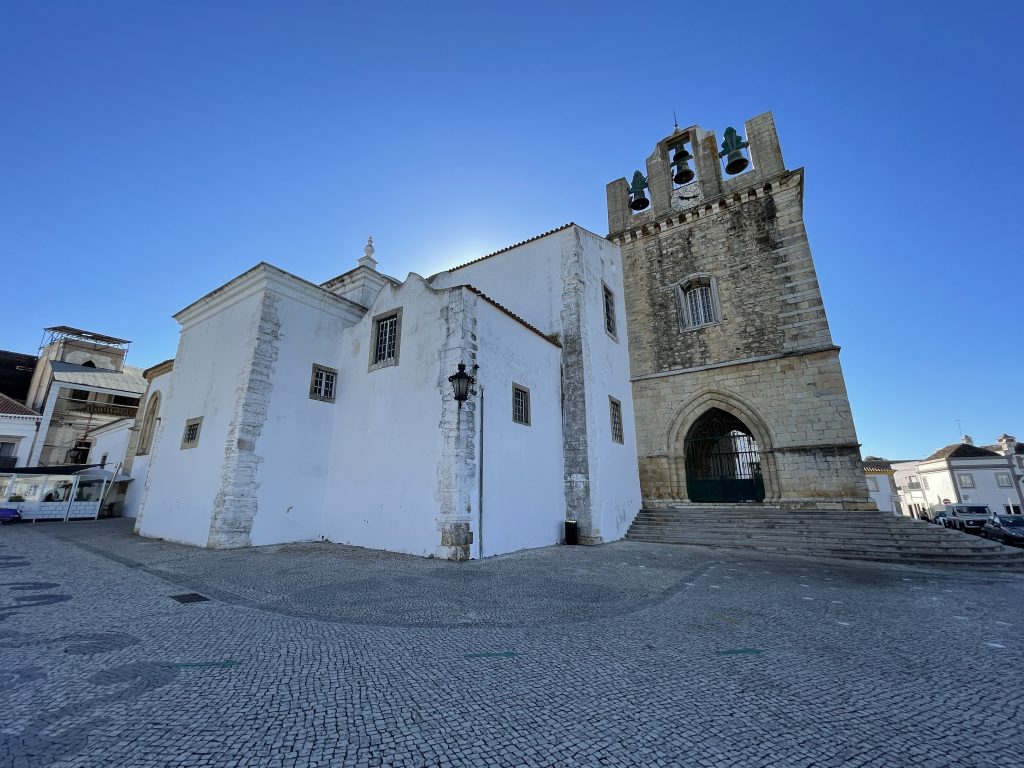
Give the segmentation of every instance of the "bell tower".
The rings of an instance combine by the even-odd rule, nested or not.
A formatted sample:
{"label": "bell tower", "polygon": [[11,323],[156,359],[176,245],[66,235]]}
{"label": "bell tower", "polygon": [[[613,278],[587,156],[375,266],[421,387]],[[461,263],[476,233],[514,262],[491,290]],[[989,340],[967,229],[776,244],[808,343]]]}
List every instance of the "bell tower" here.
{"label": "bell tower", "polygon": [[803,222],[804,169],[786,170],[771,113],[765,113],[745,122],[743,133],[728,127],[721,138],[697,125],[675,131],[656,145],[644,171],[607,184],[609,239],[619,245],[623,254],[624,287],[642,492],[645,504],[763,503],[787,508],[872,509],[837,348],[832,339]]}

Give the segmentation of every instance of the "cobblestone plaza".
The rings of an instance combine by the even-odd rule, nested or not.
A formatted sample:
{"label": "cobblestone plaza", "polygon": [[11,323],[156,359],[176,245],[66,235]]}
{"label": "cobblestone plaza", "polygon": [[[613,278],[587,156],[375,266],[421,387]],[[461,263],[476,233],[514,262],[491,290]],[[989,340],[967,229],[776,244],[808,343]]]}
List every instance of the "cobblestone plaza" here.
{"label": "cobblestone plaza", "polygon": [[[1023,578],[1011,573],[888,566],[778,557],[742,552],[626,542],[594,547],[555,547],[467,563],[426,560],[323,543],[225,551],[201,550],[130,536],[128,522],[21,525],[0,529],[0,766],[43,766],[599,766],[1021,766]],[[182,603],[172,598],[193,592],[210,599]]]}

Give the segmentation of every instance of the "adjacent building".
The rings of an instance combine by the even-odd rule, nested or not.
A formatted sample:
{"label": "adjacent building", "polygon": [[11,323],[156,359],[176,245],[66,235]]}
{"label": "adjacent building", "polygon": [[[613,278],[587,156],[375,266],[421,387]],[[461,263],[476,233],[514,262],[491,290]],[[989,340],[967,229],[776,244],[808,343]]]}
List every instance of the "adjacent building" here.
{"label": "adjacent building", "polygon": [[945,446],[924,459],[894,462],[895,480],[904,507],[917,517],[928,517],[948,504],[986,505],[994,512],[1019,515],[1024,507],[1023,473],[1017,460],[1016,441],[1011,438],[1005,444],[1009,451],[1006,455],[974,444],[970,436],[965,436],[962,442]]}
{"label": "adjacent building", "polygon": [[876,505],[879,511],[903,514],[894,477],[895,472],[890,462],[877,457],[869,456],[863,460],[865,477],[871,499]]}

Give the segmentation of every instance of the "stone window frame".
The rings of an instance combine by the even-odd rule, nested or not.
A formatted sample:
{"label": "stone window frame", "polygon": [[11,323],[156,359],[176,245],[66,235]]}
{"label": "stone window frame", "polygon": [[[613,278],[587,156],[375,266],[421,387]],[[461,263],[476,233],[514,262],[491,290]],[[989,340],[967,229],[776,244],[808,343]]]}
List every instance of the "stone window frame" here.
{"label": "stone window frame", "polygon": [[[528,426],[532,426],[532,412],[530,390],[528,387],[512,382],[512,421],[517,424]],[[524,402],[523,412],[524,418],[522,419],[518,417],[516,398],[517,394],[522,394]]]}
{"label": "stone window frame", "polygon": [[[197,446],[200,436],[203,417],[201,416],[186,420],[181,441],[180,449],[190,449]],[[189,433],[192,426],[196,428],[194,434],[189,439]]]}
{"label": "stone window frame", "polygon": [[617,342],[619,341],[617,330],[618,326],[616,309],[615,304],[615,292],[602,280],[602,306],[605,332],[610,338]]}
{"label": "stone window frame", "polygon": [[928,479],[926,475],[922,474],[920,478],[922,488],[926,491],[930,490]]}
{"label": "stone window frame", "polygon": [[971,489],[976,488],[972,472],[957,472],[957,484],[960,488]]}
{"label": "stone window frame", "polygon": [[[313,400],[330,403],[336,403],[338,374],[338,370],[324,365],[313,363],[312,367],[309,391],[309,398]],[[317,374],[322,374],[322,383],[320,389],[324,391],[318,392]],[[328,383],[330,395],[326,393],[328,389]]]}
{"label": "stone window frame", "polygon": [[[395,366],[399,364],[401,341],[403,306],[374,315],[371,321],[371,336],[369,348],[369,359],[368,372],[383,368]],[[381,323],[393,317],[396,318],[395,329],[395,344],[394,353],[392,357],[376,361],[376,354]]]}
{"label": "stone window frame", "polygon": [[869,475],[866,478],[869,491],[879,491],[879,486],[877,478]]}
{"label": "stone window frame", "polygon": [[[716,277],[710,273],[694,273],[687,276],[676,285],[675,291],[677,310],[677,317],[681,331],[691,331],[722,323],[722,316]],[[689,293],[696,287],[707,287],[709,291],[709,296],[711,320],[697,324],[692,323],[689,308]]]}
{"label": "stone window frame", "polygon": [[[1014,487],[1011,477],[1009,472],[996,472],[996,479],[997,487],[1004,488],[1010,488]],[[1000,480],[1005,477],[1005,483]]]}
{"label": "stone window frame", "polygon": [[143,415],[143,419],[141,427],[139,444],[136,454],[140,456],[147,455],[151,452],[153,440],[155,435],[156,423],[160,420],[159,412],[162,401],[161,391],[156,391],[150,396]]}
{"label": "stone window frame", "polygon": [[611,435],[612,442],[624,445],[624,431],[621,401],[609,395],[609,411]]}

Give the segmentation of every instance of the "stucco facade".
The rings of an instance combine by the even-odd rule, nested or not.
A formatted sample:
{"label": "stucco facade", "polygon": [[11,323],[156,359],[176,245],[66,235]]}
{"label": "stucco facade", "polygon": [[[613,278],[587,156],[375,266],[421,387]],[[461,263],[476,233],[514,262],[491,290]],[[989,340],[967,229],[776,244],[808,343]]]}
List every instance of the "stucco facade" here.
{"label": "stucco facade", "polygon": [[[618,249],[598,236],[571,225],[524,245],[426,280],[412,273],[403,283],[378,273],[370,249],[355,269],[318,286],[263,263],[178,313],[183,332],[171,368],[151,382],[143,407],[159,392],[159,419],[148,456],[132,458],[133,478],[147,465],[139,501],[139,533],[209,547],[232,547],[320,539],[460,561],[559,542],[567,519],[577,519],[585,542],[621,538],[640,505],[630,397]],[[474,392],[460,407],[448,380],[461,362],[475,375]],[[531,263],[529,278],[514,284],[504,278],[501,265]],[[621,340],[606,331],[605,304],[613,293]],[[385,360],[379,360],[385,326],[393,333]],[[330,392],[315,388],[317,374],[330,376]]]}
{"label": "stucco facade", "polygon": [[[802,218],[803,170],[786,170],[771,115],[766,112],[744,124],[752,167],[728,179],[722,169],[716,135],[697,126],[677,131],[659,143],[646,163],[650,205],[645,209],[631,210],[630,186],[623,178],[608,185],[609,237],[622,251],[641,483],[645,503],[654,505],[717,501],[701,471],[715,462],[733,501],[759,501],[791,508],[872,508],[837,348],[831,337]],[[696,179],[676,185],[672,161],[677,147],[685,147],[693,157]],[[708,435],[701,431],[711,418],[723,424],[720,435]],[[704,464],[695,463],[702,449],[706,454]]]}

